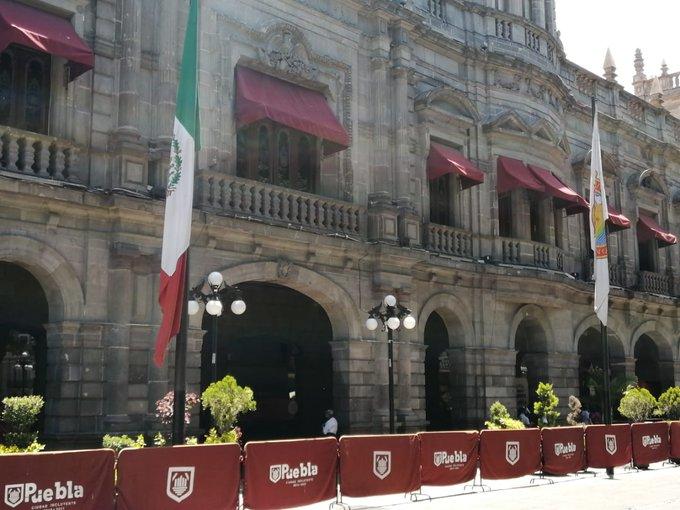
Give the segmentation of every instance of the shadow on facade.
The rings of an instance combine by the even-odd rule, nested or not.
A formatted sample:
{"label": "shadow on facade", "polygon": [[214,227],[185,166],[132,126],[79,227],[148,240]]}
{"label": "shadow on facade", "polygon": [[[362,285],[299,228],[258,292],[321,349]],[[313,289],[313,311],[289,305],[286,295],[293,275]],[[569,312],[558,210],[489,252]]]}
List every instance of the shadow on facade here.
{"label": "shadow on facade", "polygon": [[[331,408],[333,403],[331,343],[333,338],[331,324],[323,308],[316,302],[301,293],[283,286],[266,283],[251,282],[239,284],[248,308],[242,316],[235,316],[227,310],[218,320],[218,344],[217,371],[220,378],[228,374],[233,375],[241,386],[251,386],[257,405],[257,411],[246,414],[239,420],[246,440],[320,436],[325,410]],[[211,344],[213,321],[206,313],[203,319],[203,329],[207,331],[203,344],[202,356],[201,387],[203,391],[211,381]],[[201,417],[201,427],[206,430],[210,425],[210,417],[204,413]]]}

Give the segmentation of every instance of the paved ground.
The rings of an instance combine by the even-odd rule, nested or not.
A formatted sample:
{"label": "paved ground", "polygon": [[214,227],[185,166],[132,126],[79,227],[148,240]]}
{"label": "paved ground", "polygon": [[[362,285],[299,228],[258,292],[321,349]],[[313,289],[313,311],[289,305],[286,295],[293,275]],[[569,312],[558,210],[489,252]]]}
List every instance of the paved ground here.
{"label": "paved ground", "polygon": [[[351,505],[352,510],[371,509],[396,510],[448,510],[453,508],[495,510],[590,510],[643,510],[680,509],[680,468],[655,464],[646,471],[633,471],[617,468],[613,479],[609,479],[603,470],[595,470],[598,476],[586,475],[551,478],[556,482],[550,485],[546,480],[537,479],[531,485],[531,477],[508,481],[490,481],[486,492],[482,493],[478,488],[474,494],[460,486],[441,488],[426,488],[422,491],[428,494],[432,499],[413,503],[402,495],[361,499],[345,498],[344,502]],[[305,508],[317,510],[328,509],[327,504]],[[338,505],[334,510],[341,510]]]}

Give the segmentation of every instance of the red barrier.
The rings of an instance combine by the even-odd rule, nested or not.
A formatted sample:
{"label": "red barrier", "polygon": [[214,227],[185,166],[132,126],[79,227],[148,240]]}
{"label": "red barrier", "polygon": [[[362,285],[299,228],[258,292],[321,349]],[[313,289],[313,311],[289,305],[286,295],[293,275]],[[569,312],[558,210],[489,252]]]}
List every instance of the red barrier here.
{"label": "red barrier", "polygon": [[652,463],[668,460],[670,455],[669,432],[669,426],[668,422],[656,422],[652,423],[636,423],[632,424],[631,429],[632,449],[633,461],[636,466],[647,466]]}
{"label": "red barrier", "polygon": [[670,457],[673,459],[680,459],[680,421],[674,421],[670,423]]}
{"label": "red barrier", "polygon": [[605,425],[593,425],[587,426],[585,430],[587,463],[588,467],[599,468],[615,467],[625,465],[631,461],[631,440],[630,425],[625,424],[607,426]]}
{"label": "red barrier", "polygon": [[340,481],[341,493],[346,496],[357,497],[410,492],[417,490],[420,486],[420,466],[419,443],[417,435],[377,435],[375,436],[345,436],[340,439]]}
{"label": "red barrier", "polygon": [[240,477],[240,447],[236,444],[185,446],[162,448],[126,449],[119,454],[117,468],[118,480],[118,493],[117,510],[167,510],[171,508],[180,508],[184,510],[233,510],[237,508]]}
{"label": "red barrier", "polygon": [[483,430],[480,435],[480,467],[482,479],[504,479],[520,477],[541,470],[540,435],[540,429],[526,429],[524,430]]}
{"label": "red barrier", "polygon": [[27,510],[37,508],[57,508],[68,507],[80,510],[114,510],[114,464],[115,456],[113,450],[85,450],[81,451],[50,453],[0,455],[0,499],[0,509]]}
{"label": "red barrier", "polygon": [[421,483],[425,485],[453,485],[463,483],[473,479],[476,473],[479,447],[479,431],[467,431],[465,432],[429,432],[419,433],[420,447]]}
{"label": "red barrier", "polygon": [[338,451],[337,440],[333,437],[321,439],[251,442],[245,446],[244,506],[254,510],[287,508],[306,505],[335,498]]}
{"label": "red barrier", "polygon": [[584,428],[581,426],[569,427],[543,428],[541,432],[543,463],[543,472],[556,475],[564,475],[577,472],[585,469],[586,463],[584,435]]}

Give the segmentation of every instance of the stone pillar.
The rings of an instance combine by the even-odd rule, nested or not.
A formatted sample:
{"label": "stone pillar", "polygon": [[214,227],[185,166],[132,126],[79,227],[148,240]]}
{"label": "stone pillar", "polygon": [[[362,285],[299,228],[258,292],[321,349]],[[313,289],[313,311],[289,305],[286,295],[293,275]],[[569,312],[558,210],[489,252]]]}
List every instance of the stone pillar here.
{"label": "stone pillar", "polygon": [[[483,425],[484,419],[488,417],[489,406],[495,401],[499,401],[505,405],[513,416],[516,414],[515,362],[517,353],[512,349],[484,347],[470,353],[467,360],[474,362],[466,372],[475,374],[475,380],[480,382],[476,388],[477,393],[474,398],[476,404],[474,409],[468,408],[468,415],[467,420],[470,425],[479,427]],[[469,387],[466,392],[472,393]],[[468,397],[469,404],[472,398]]]}
{"label": "stone pillar", "polygon": [[560,400],[558,410],[564,418],[569,411],[568,404],[569,395],[573,395],[579,398],[579,355],[575,353],[552,353],[548,355],[548,377],[546,381],[553,384],[554,390]]}
{"label": "stone pillar", "polygon": [[555,34],[557,30],[556,15],[556,4],[555,0],[545,0],[546,29],[550,34]]}
{"label": "stone pillar", "polygon": [[532,10],[532,21],[537,25],[543,28],[547,27],[546,26],[545,15],[545,0],[531,0]]}
{"label": "stone pillar", "polygon": [[[402,65],[396,65],[392,67],[393,85],[394,130],[395,134],[395,168],[396,196],[397,202],[400,207],[408,207],[411,203],[411,196],[409,187],[410,181],[410,169],[408,137],[408,115],[409,111],[408,104],[408,68]],[[399,48],[403,49],[404,45]]]}
{"label": "stone pillar", "polygon": [[523,10],[522,5],[522,1],[524,0],[507,0],[508,8],[510,13],[518,16],[522,16]]}
{"label": "stone pillar", "polygon": [[511,203],[512,227],[513,237],[520,239],[531,239],[529,202],[528,191],[523,189],[516,189],[511,191]]}

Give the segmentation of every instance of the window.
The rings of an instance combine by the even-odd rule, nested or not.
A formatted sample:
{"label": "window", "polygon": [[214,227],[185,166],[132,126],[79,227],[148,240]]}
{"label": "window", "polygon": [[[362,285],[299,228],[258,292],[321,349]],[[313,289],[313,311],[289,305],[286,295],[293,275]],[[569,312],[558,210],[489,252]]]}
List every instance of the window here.
{"label": "window", "polygon": [[452,223],[453,219],[451,197],[451,181],[456,179],[451,174],[447,174],[436,179],[429,181],[430,195],[430,222],[445,225],[453,226]]}
{"label": "window", "polygon": [[505,193],[499,194],[498,200],[499,206],[499,235],[502,237],[513,237],[512,226],[512,205],[510,192]]}
{"label": "window", "polygon": [[639,261],[639,270],[642,271],[657,272],[656,265],[657,245],[656,240],[649,240],[647,241],[638,241]]}
{"label": "window", "polygon": [[49,55],[40,53],[15,45],[11,45],[4,52],[0,53],[0,124],[43,134],[47,134],[50,87],[51,59]]}
{"label": "window", "polygon": [[269,121],[265,121],[240,129],[237,134],[237,176],[313,193],[318,187],[320,159],[320,144],[317,138],[279,125]]}

